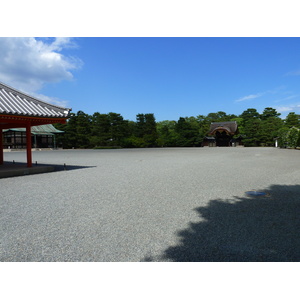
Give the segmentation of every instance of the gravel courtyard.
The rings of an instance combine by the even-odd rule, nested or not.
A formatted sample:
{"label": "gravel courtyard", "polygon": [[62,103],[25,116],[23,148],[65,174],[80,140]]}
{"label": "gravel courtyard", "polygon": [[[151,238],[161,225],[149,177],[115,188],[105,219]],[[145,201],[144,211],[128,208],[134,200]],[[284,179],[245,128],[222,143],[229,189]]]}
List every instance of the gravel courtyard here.
{"label": "gravel courtyard", "polygon": [[[33,162],[48,164],[67,164],[67,170],[42,174],[0,179],[1,194],[0,205],[0,261],[15,261],[19,262],[36,261],[132,262],[147,261],[300,261],[300,151],[274,148],[233,148],[168,148],[144,149],[35,151],[33,155]],[[9,152],[4,154],[4,161],[26,162],[26,152]],[[258,196],[246,195],[246,191],[258,191],[266,194]]]}

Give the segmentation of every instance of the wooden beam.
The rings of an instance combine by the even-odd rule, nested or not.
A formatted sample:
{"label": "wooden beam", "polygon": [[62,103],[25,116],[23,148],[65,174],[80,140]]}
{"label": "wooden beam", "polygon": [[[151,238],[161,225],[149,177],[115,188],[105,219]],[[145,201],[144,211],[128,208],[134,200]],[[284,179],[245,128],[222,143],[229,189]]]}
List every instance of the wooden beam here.
{"label": "wooden beam", "polygon": [[67,118],[55,117],[51,118],[47,117],[32,117],[28,116],[8,115],[4,115],[0,114],[0,123],[7,124],[12,123],[16,124],[21,123],[21,124],[25,122],[26,124],[29,120],[32,124],[32,126],[42,125],[45,124],[49,124],[58,123],[65,124]]}
{"label": "wooden beam", "polygon": [[3,151],[4,153],[3,146],[3,136],[2,127],[0,127],[0,165],[2,165],[4,161],[4,156]]}
{"label": "wooden beam", "polygon": [[26,125],[26,141],[27,147],[26,145],[27,153],[27,167],[32,167],[32,155],[31,138],[31,124],[29,121]]}

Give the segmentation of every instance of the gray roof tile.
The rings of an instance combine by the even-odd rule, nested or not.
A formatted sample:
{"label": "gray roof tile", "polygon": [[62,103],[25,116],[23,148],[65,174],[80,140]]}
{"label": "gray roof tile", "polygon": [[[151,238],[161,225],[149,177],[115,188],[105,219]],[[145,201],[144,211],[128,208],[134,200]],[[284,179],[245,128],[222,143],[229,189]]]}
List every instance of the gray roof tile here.
{"label": "gray roof tile", "polygon": [[210,132],[208,133],[213,134],[215,131],[220,130],[225,130],[230,133],[233,134],[235,134],[238,130],[238,126],[236,122],[237,121],[228,121],[226,122],[217,122],[211,123],[210,128]]}
{"label": "gray roof tile", "polygon": [[24,116],[42,117],[67,118],[71,109],[53,105],[26,94],[4,84],[0,82],[0,114],[8,114]]}
{"label": "gray roof tile", "polygon": [[[52,124],[44,124],[46,125],[32,126],[31,129],[31,134],[40,135],[52,135],[55,133],[63,133],[64,131],[59,130],[55,128]],[[26,128],[11,128],[9,129],[3,129],[3,132],[13,131],[22,132],[26,132]]]}

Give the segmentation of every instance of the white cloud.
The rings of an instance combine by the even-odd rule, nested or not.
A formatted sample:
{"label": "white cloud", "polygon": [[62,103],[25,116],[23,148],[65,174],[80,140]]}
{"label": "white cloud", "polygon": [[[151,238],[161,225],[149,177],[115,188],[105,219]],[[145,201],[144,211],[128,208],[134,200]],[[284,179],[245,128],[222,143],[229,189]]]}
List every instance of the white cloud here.
{"label": "white cloud", "polygon": [[300,70],[294,70],[296,71],[291,71],[285,74],[285,76],[299,76],[300,74]]}
{"label": "white cloud", "polygon": [[[22,37],[7,38],[0,38],[0,81],[27,93],[33,94],[40,90],[45,84],[59,82],[65,80],[72,80],[73,76],[72,71],[79,68],[82,64],[81,60],[73,57],[68,57],[60,53],[63,49],[67,48],[74,47],[74,42],[69,38],[41,39]],[[59,99],[48,98],[48,102],[59,102]]]}
{"label": "white cloud", "polygon": [[50,97],[42,94],[36,93],[31,93],[32,96],[43,101],[54,104],[55,105],[64,107],[68,107],[68,101],[59,99],[55,97]]}
{"label": "white cloud", "polygon": [[291,104],[291,105],[276,107],[276,110],[281,113],[285,112],[300,111],[300,104]]}
{"label": "white cloud", "polygon": [[253,99],[258,98],[267,94],[278,94],[280,91],[285,89],[287,87],[283,86],[279,86],[279,87],[272,89],[274,90],[269,90],[262,92],[254,94],[251,94],[240,98],[234,101],[236,102],[240,102]]}
{"label": "white cloud", "polygon": [[262,96],[264,93],[256,93],[258,94],[253,94],[246,96],[240,98],[235,101],[236,102],[240,102],[245,101],[250,99],[254,99]]}
{"label": "white cloud", "polygon": [[275,100],[274,103],[282,102],[293,99],[299,97],[299,95],[290,95],[292,96],[285,97],[281,99]]}

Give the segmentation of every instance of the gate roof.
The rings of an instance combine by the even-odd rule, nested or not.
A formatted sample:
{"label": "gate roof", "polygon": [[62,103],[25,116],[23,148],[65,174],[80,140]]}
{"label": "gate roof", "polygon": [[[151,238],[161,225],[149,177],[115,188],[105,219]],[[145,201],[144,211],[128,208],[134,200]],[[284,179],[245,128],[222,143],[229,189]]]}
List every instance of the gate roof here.
{"label": "gate roof", "polygon": [[238,127],[236,121],[228,121],[226,122],[217,122],[211,123],[210,128],[210,132],[208,133],[212,135],[216,133],[216,131],[225,131],[232,135],[237,133]]}

